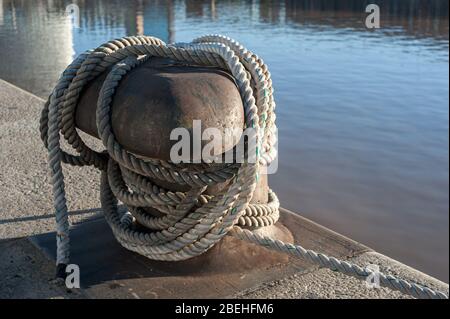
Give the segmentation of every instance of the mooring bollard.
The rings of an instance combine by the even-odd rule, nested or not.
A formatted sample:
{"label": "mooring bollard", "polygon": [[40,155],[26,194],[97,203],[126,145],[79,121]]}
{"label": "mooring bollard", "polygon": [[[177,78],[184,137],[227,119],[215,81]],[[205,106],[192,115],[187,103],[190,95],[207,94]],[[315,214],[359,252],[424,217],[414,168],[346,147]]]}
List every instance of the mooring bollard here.
{"label": "mooring bollard", "polygon": [[[115,236],[124,247],[155,260],[184,260],[199,256],[221,260],[210,250],[215,244],[227,245],[227,240],[220,240],[236,225],[256,231],[264,227],[263,234],[292,243],[292,236],[284,226],[277,224],[279,203],[275,194],[269,190],[267,176],[259,162],[261,153],[270,147],[269,130],[274,122],[270,75],[262,60],[248,51],[239,59],[228,46],[218,43],[208,48],[201,44],[165,46],[159,39],[141,36],[115,40],[77,58],[62,75],[42,114],[41,125],[42,138],[49,150],[49,161],[52,169],[57,223],[57,262],[60,274],[69,260],[69,229],[60,161],[74,165],[93,165],[102,170],[102,208]],[[171,135],[178,128],[194,133],[196,122],[200,123],[200,137],[208,128],[214,128],[222,140],[219,148],[212,148],[212,155],[222,157],[231,151],[233,161],[218,164],[202,162],[190,145],[188,163],[174,163],[170,153],[177,142]],[[247,251],[247,263],[262,266],[280,262],[280,256],[268,251],[259,258]],[[97,153],[84,144],[76,129],[102,140],[107,152]],[[62,151],[57,140],[59,130],[80,155],[74,156]],[[232,242],[234,262],[238,266],[243,260],[239,249],[249,250],[248,244]],[[237,146],[244,141],[244,154],[256,153],[253,163],[246,158],[237,164]],[[118,199],[127,206],[129,213],[120,215],[117,209]],[[244,140],[244,128],[252,128],[258,133]],[[200,150],[211,141],[201,139]],[[256,141],[252,149],[249,141],[252,137]],[[195,143],[195,137],[191,133],[189,142]],[[258,136],[260,124],[263,134]]]}
{"label": "mooring bollard", "polygon": [[[179,128],[184,128],[191,132],[193,121],[201,122],[200,137],[206,128],[217,128],[222,138],[222,148],[218,155],[231,150],[238,142],[241,135],[230,136],[229,131],[241,132],[245,126],[244,110],[240,93],[232,76],[224,70],[217,68],[188,65],[165,58],[156,57],[149,60],[125,75],[116,90],[111,107],[111,124],[118,142],[128,151],[146,158],[171,161],[171,150],[176,142],[171,137],[171,132]],[[94,137],[99,138],[96,120],[96,109],[99,93],[106,77],[105,73],[89,83],[81,93],[76,109],[76,127]],[[259,179],[250,202],[252,204],[267,204],[269,200],[268,178],[264,167],[260,167]],[[280,224],[273,226],[268,222],[262,233],[292,243],[292,236],[288,230]],[[173,192],[189,192],[189,186],[148,177],[153,184]],[[217,196],[230,181],[209,185],[203,194]],[[163,216],[157,209],[145,207],[145,211],[155,217]],[[243,225],[253,226],[252,216],[242,217]],[[259,265],[263,260],[270,261],[265,255],[261,260],[257,258]],[[202,140],[202,149],[207,142]],[[233,249],[238,249],[234,243]]]}
{"label": "mooring bollard", "polygon": [[[40,124],[41,136],[49,154],[57,228],[57,275],[63,278],[70,257],[69,224],[61,162],[79,166],[92,165],[102,171],[100,196],[104,216],[118,242],[125,248],[157,261],[193,261],[187,269],[208,268],[210,272],[221,273],[251,267],[265,267],[287,261],[289,255],[364,280],[373,275],[374,271],[294,245],[292,236],[284,226],[279,224],[279,200],[269,188],[265,170],[276,155],[275,105],[270,74],[262,59],[231,39],[215,34],[195,39],[192,43],[164,44],[160,39],[144,36],[130,37],[114,40],[79,56],[64,71],[43,110]],[[377,273],[381,285],[422,298],[449,298],[446,294],[393,276]],[[222,137],[220,147],[211,148],[213,155],[205,160],[194,145],[201,149],[209,145],[209,139],[196,141],[196,121],[201,122],[200,135],[211,127]],[[175,161],[173,150],[178,142],[172,139],[172,133],[179,129],[187,132],[189,144],[181,162]],[[89,148],[77,133],[77,128],[101,140],[105,148],[105,152],[97,152]],[[62,150],[60,144],[60,133],[78,154],[73,155]],[[231,153],[231,161],[209,161]],[[240,129],[238,136],[227,134],[227,129]],[[129,211],[124,212],[117,208],[121,201]],[[243,144],[243,152],[238,151]]]}

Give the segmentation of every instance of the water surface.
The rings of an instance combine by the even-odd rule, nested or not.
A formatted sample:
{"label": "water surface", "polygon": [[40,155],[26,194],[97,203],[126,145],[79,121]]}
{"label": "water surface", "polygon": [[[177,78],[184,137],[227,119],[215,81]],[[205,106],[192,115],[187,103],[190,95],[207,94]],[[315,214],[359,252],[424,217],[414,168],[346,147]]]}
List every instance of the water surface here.
{"label": "water surface", "polygon": [[449,115],[449,82],[448,1],[418,0],[374,1],[381,6],[381,28],[372,32],[364,27],[366,1],[351,0],[293,1],[151,1],[76,1],[80,8],[80,29],[63,15],[69,1],[0,0],[0,77],[42,97],[48,95],[59,74],[75,55],[116,37],[138,34],[156,35],[167,42],[186,41],[206,33],[222,33],[235,38],[260,55],[269,65],[274,81],[280,142],[280,164],[278,173],[270,177],[271,186],[279,195],[282,205],[388,255],[448,282],[449,266],[449,155],[448,151]]}

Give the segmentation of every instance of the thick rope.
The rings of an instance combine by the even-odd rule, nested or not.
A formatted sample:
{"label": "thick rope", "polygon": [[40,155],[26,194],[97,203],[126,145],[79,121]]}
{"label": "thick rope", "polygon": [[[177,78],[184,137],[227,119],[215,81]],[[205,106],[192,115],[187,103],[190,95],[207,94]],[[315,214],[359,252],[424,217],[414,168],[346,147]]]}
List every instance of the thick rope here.
{"label": "thick rope", "polygon": [[[252,229],[272,225],[277,222],[279,215],[279,202],[275,193],[269,190],[268,204],[250,204],[257,182],[260,165],[268,165],[277,156],[275,146],[276,141],[275,108],[271,76],[263,60],[230,38],[218,35],[208,35],[196,39],[191,43],[168,45],[156,38],[144,36],[128,37],[111,41],[81,55],[71,63],[63,73],[43,109],[40,123],[41,137],[48,150],[55,208],[57,236],[57,264],[59,268],[69,263],[70,251],[68,215],[61,162],[79,166],[91,165],[101,170],[101,202],[105,217],[119,243],[126,248],[155,260],[184,260],[203,254],[228,234],[320,265],[362,279],[371,275],[370,270],[296,246],[258,235]],[[245,116],[245,127],[255,129],[256,149],[248,148],[246,155],[256,153],[257,162],[222,164],[175,164],[171,162],[137,156],[123,148],[115,138],[111,123],[111,103],[122,78],[131,70],[153,57],[163,57],[191,65],[216,67],[227,70],[234,78],[242,98]],[[91,81],[107,70],[108,73],[101,89],[97,103],[96,118],[98,133],[106,150],[103,154],[90,149],[77,133],[75,126],[75,111],[81,91]],[[381,285],[421,298],[448,298],[446,294],[381,273]],[[190,187],[188,192],[173,192],[156,185],[153,179]],[[206,187],[227,182],[223,192],[214,196],[204,194]],[[60,133],[77,154],[70,154],[61,149]],[[118,200],[127,206],[127,212],[118,209]]]}
{"label": "thick rope", "polygon": [[347,275],[355,277],[362,280],[366,280],[370,276],[375,274],[378,275],[380,285],[418,298],[427,299],[448,299],[448,296],[442,292],[433,290],[427,287],[388,275],[381,273],[376,273],[368,268],[362,268],[357,265],[306,249],[299,245],[295,245],[275,240],[236,226],[231,232],[231,235],[243,240],[260,245],[272,250],[283,252],[295,257]]}

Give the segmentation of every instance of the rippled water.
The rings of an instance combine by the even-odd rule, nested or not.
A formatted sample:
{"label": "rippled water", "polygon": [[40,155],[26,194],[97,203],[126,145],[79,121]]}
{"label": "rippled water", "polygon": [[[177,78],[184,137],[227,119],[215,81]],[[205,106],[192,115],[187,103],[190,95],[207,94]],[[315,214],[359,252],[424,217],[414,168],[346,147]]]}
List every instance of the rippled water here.
{"label": "rippled water", "polygon": [[43,97],[49,93],[59,74],[75,55],[115,37],[142,33],[157,36],[166,41],[186,41],[206,33],[222,33],[235,38],[263,57],[270,67],[275,84],[280,142],[280,165],[278,173],[270,177],[271,186],[276,190],[284,206],[380,251],[448,282],[449,266],[449,120],[449,80],[448,1],[418,0],[373,1],[381,6],[381,30],[369,31],[364,26],[366,0],[257,1],[77,1],[81,12],[80,28],[75,28],[63,12],[69,1],[26,1],[0,0],[0,77]]}

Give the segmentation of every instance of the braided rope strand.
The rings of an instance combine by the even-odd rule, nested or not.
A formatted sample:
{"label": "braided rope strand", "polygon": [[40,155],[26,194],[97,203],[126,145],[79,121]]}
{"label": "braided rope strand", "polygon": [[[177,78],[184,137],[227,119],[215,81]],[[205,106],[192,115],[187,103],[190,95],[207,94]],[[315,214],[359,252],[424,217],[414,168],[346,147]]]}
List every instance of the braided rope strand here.
{"label": "braided rope strand", "polygon": [[[353,264],[306,249],[301,246],[282,242],[250,231],[237,226],[230,232],[233,236],[246,241],[263,246],[268,249],[286,253],[297,258],[310,262],[335,271],[364,280],[375,272],[367,268],[361,268],[360,266]],[[417,298],[430,299],[448,299],[448,295],[442,292],[433,290],[427,287],[388,275],[381,273],[377,273],[380,279],[380,285],[407,294],[411,295]]]}

